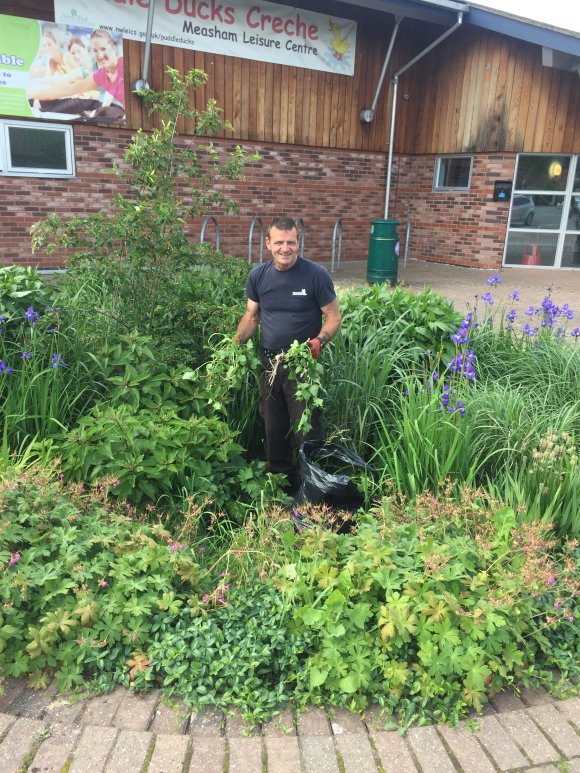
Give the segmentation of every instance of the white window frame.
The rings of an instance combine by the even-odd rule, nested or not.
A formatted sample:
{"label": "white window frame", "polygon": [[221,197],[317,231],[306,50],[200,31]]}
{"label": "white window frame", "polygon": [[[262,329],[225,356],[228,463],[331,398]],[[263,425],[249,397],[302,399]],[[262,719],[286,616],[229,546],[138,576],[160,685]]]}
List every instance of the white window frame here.
{"label": "white window frame", "polygon": [[[518,154],[514,171],[512,198],[510,205],[509,217],[504,244],[502,266],[519,269],[528,267],[518,263],[507,263],[507,257],[510,234],[515,231],[516,233],[545,234],[557,235],[557,240],[554,264],[547,266],[537,266],[537,270],[556,269],[567,271],[579,271],[579,268],[572,266],[562,266],[563,252],[567,235],[577,233],[576,229],[571,229],[567,227],[572,200],[577,194],[573,191],[577,174],[577,170],[580,166],[580,154],[560,152],[556,154],[544,153],[522,153]],[[539,188],[535,189],[519,189],[515,188],[518,175],[519,165],[522,158],[532,156],[554,156],[552,155],[566,156],[570,158],[566,189],[557,191]],[[511,228],[513,197],[517,195],[534,196],[538,195],[556,196],[562,199],[562,210],[559,228],[542,227],[518,228]]]}
{"label": "white window frame", "polygon": [[[22,121],[7,119],[0,119],[0,176],[37,177],[46,178],[69,179],[75,177],[74,138],[72,126],[54,123]],[[20,127],[29,129],[57,131],[63,133],[65,145],[66,169],[57,169],[14,166],[11,162],[9,128]]]}
{"label": "white window frame", "polygon": [[[468,191],[470,190],[474,156],[465,154],[447,154],[443,155],[437,155],[433,183],[433,191]],[[442,162],[450,159],[468,159],[470,163],[468,180],[466,186],[443,186],[437,184],[440,176]]]}

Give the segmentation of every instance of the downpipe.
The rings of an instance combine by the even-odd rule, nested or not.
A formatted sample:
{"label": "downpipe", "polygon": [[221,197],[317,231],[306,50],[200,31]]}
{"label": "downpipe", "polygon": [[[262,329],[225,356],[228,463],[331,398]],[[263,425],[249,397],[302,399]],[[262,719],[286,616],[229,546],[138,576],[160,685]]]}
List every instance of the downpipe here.
{"label": "downpipe", "polygon": [[387,175],[385,196],[384,219],[388,219],[393,159],[393,149],[396,119],[396,113],[397,97],[399,77],[417,62],[452,34],[462,25],[463,17],[463,12],[459,10],[456,23],[446,31],[393,75],[392,82],[392,98],[390,132],[388,148],[388,154]]}

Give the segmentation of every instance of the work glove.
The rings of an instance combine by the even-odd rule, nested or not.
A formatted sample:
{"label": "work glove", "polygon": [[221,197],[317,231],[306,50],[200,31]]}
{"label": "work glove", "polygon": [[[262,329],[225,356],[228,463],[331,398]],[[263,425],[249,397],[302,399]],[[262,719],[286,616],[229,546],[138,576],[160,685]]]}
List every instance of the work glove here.
{"label": "work glove", "polygon": [[319,336],[311,339],[307,341],[309,348],[310,346],[311,353],[314,359],[318,360],[321,350],[322,346],[322,342]]}

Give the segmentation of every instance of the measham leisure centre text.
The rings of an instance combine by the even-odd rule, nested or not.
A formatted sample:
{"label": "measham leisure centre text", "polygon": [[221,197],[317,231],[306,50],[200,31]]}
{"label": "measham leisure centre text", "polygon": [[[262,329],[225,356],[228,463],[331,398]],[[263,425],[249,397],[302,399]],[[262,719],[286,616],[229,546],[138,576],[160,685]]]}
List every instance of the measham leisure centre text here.
{"label": "measham leisure centre text", "polygon": [[[242,42],[243,44],[276,49],[281,49],[282,45],[281,41],[243,32],[241,41],[239,41],[239,37],[238,33],[231,31],[224,31],[215,26],[213,28],[207,27],[194,26],[191,21],[185,21],[183,25],[183,33],[187,33],[204,37],[220,39],[233,42]],[[318,52],[316,48],[306,43],[296,43],[291,40],[287,40],[284,46],[286,50],[298,53],[304,53],[316,55]]]}

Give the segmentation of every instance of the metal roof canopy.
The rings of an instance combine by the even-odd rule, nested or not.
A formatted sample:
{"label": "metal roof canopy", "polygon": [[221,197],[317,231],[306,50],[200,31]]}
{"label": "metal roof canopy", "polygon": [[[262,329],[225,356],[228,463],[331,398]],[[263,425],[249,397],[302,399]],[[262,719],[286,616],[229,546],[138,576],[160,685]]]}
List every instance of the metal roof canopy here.
{"label": "metal roof canopy", "polygon": [[395,15],[401,15],[407,18],[448,26],[452,25],[458,12],[464,12],[464,23],[483,28],[580,58],[580,35],[574,32],[547,27],[540,22],[519,19],[496,11],[449,0],[338,0],[347,5],[363,7]]}

